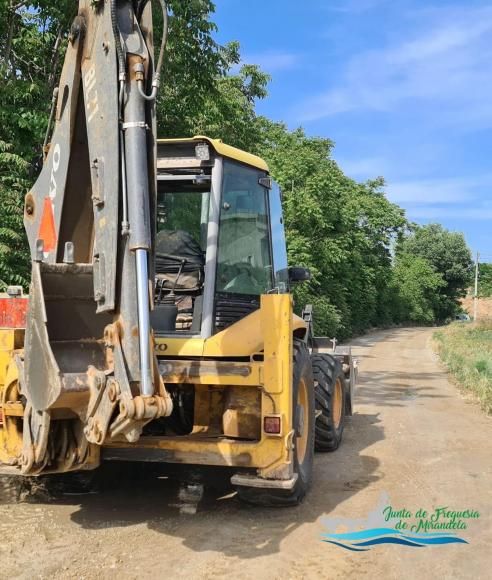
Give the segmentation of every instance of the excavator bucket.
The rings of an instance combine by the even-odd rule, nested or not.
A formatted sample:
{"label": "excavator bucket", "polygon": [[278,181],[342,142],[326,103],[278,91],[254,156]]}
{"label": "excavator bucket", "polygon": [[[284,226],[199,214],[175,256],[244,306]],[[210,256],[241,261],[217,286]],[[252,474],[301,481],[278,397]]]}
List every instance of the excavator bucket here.
{"label": "excavator bucket", "polygon": [[81,415],[87,407],[89,398],[89,382],[88,369],[93,368],[103,371],[108,367],[105,357],[104,330],[112,318],[108,315],[95,314],[94,301],[92,265],[65,265],[56,267],[38,262],[34,264],[30,300],[30,305],[26,333],[26,342],[31,347],[25,359],[21,382],[21,390],[25,389],[24,381],[28,380],[30,401],[34,410],[41,411],[58,408],[67,408]]}

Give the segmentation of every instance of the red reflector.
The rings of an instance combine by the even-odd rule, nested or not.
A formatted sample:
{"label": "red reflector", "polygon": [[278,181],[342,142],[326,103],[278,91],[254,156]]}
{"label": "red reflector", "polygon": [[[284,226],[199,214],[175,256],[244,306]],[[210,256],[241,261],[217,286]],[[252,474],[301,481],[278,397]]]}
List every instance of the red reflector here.
{"label": "red reflector", "polygon": [[4,418],[3,411],[4,410],[0,409],[0,425],[2,425],[4,421]]}
{"label": "red reflector", "polygon": [[44,244],[44,252],[50,252],[56,248],[57,238],[54,211],[52,200],[48,197],[44,199],[43,211],[38,234],[38,239],[43,240]]}
{"label": "red reflector", "polygon": [[264,429],[265,433],[272,434],[281,434],[281,418],[278,416],[266,416],[264,419]]}

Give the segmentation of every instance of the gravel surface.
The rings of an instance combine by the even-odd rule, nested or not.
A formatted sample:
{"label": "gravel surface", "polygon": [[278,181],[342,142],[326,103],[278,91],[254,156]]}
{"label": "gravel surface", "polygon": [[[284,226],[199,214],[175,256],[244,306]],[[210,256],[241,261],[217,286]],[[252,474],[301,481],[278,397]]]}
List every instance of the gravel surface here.
{"label": "gravel surface", "polygon": [[[118,466],[117,471],[107,471],[92,484],[92,493],[80,494],[76,484],[51,493],[42,485],[20,489],[5,477],[0,484],[0,578],[197,578],[273,579],[328,578],[490,578],[492,531],[492,423],[473,402],[462,398],[430,349],[431,329],[400,329],[376,333],[353,343],[361,366],[356,412],[347,425],[343,444],[336,453],[315,456],[315,485],[304,503],[297,508],[263,510],[239,504],[223,471],[203,474],[204,489],[197,482],[195,473],[168,468],[160,471],[139,466]],[[470,544],[420,548],[389,545],[377,546],[366,552],[354,553],[321,541],[324,517],[363,519],[376,507],[384,493],[395,508],[412,510],[444,507],[479,510],[480,516],[461,534]]]}

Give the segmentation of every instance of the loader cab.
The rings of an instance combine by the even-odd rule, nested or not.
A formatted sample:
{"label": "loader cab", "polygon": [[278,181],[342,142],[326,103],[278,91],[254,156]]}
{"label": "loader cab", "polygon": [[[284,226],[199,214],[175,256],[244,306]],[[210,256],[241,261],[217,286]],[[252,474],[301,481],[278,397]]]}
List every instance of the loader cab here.
{"label": "loader cab", "polygon": [[289,292],[286,248],[280,189],[269,175],[268,167],[262,159],[226,145],[219,141],[199,137],[189,140],[164,140],[158,142],[157,171],[158,189],[156,211],[155,276],[155,302],[152,321],[156,335],[200,336],[207,338],[231,325],[259,308],[261,294]]}

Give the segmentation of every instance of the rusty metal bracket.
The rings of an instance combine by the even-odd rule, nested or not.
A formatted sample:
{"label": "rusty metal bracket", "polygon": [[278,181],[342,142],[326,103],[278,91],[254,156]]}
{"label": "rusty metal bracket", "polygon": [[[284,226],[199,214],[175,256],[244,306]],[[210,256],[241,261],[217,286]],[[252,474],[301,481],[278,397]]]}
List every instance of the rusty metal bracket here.
{"label": "rusty metal bracket", "polygon": [[100,445],[104,442],[113,413],[119,398],[120,390],[117,381],[112,377],[108,377],[106,373],[90,367],[88,371],[90,390],[90,398],[86,418],[86,425],[84,429],[84,433],[88,441],[95,444]]}
{"label": "rusty metal bracket", "polygon": [[110,436],[112,440],[123,434],[129,442],[136,442],[140,437],[143,427],[150,421],[168,415],[168,407],[166,399],[160,396],[146,397],[138,396],[132,399],[125,399],[120,402],[120,413],[110,427]]}
{"label": "rusty metal bracket", "polygon": [[140,437],[143,427],[150,421],[157,418],[167,416],[172,412],[172,403],[171,399],[156,395],[151,397],[133,396],[124,371],[124,360],[119,338],[115,332],[114,337],[114,353],[115,373],[117,377],[122,377],[121,390],[121,396],[119,404],[119,414],[110,426],[109,431],[110,438],[113,439],[120,436],[124,436],[128,442],[136,442]]}
{"label": "rusty metal bracket", "polygon": [[[103,373],[93,372],[94,381],[94,390],[91,386],[91,402],[93,399],[93,405],[89,404],[87,430],[89,435],[94,428],[99,436],[94,442],[102,444],[108,434],[110,439],[123,437],[130,442],[136,442],[140,437],[143,427],[152,420],[170,415],[172,411],[172,401],[164,386],[161,377],[159,376],[160,383],[159,394],[149,397],[138,396],[134,397],[128,379],[124,357],[117,327],[113,325],[108,327],[105,333],[107,344],[113,350],[114,370],[114,376],[108,377]],[[109,423],[117,403],[119,404],[119,414],[109,426]],[[98,411],[92,413],[92,408],[98,406]],[[98,412],[101,405],[104,410],[99,414]],[[104,412],[104,421],[100,418]]]}

